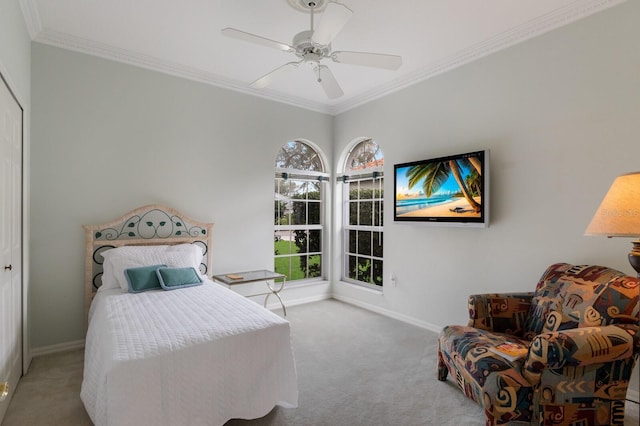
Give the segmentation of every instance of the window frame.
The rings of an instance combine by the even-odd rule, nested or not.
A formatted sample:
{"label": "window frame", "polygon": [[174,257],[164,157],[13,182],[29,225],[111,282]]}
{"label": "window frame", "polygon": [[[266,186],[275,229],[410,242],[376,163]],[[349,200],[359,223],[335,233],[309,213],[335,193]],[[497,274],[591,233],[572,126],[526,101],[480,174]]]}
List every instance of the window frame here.
{"label": "window frame", "polygon": [[[368,138],[360,140],[353,145],[347,154],[341,173],[337,180],[338,184],[342,186],[341,214],[342,222],[342,236],[341,257],[342,261],[341,276],[342,281],[378,291],[382,291],[384,287],[384,183],[384,154],[379,145],[373,140]],[[356,201],[359,210],[362,203],[360,197],[355,201],[350,199],[351,183],[358,182],[358,190],[359,196],[361,191],[360,182],[371,181],[373,190],[371,198],[366,200],[372,202],[372,220],[370,225],[350,224],[350,206]],[[362,144],[369,142],[375,143],[382,155],[382,165],[377,165],[373,167],[366,167],[355,170],[347,170],[352,153]],[[350,277],[350,260],[353,256],[357,262],[361,259],[369,259],[371,263],[370,276],[372,282],[362,281]],[[371,233],[370,244],[370,256],[359,253],[359,241],[355,241],[355,253],[350,250],[350,235],[351,231]],[[380,285],[373,283],[373,274],[375,273],[374,262],[380,262],[381,276]],[[381,256],[376,256],[373,246],[375,242],[374,233],[379,233],[378,241],[382,241]],[[379,214],[378,225],[375,225],[375,214]],[[376,190],[380,192],[376,198]],[[360,211],[357,218],[360,219]]]}
{"label": "window frame", "polygon": [[[328,269],[327,240],[326,212],[329,187],[327,183],[330,177],[329,173],[322,171],[275,167],[274,186],[274,251],[273,255],[275,272],[275,259],[301,257],[305,256],[309,259],[314,256],[320,256],[320,267],[319,276],[309,277],[311,261],[307,263],[304,279],[291,279],[291,261],[289,261],[289,268],[287,272],[287,286],[326,280],[326,274]],[[282,225],[276,223],[276,201],[283,201],[277,197],[280,193],[279,187],[280,183],[289,180],[319,183],[319,200],[314,200],[310,202],[318,204],[319,214],[319,224],[309,224],[309,208],[305,208],[306,219],[304,224],[290,224]],[[279,233],[288,233],[292,239],[294,231],[320,231],[320,238],[319,251],[310,251],[310,238],[307,239],[307,251],[295,253],[275,254],[275,236]],[[326,170],[326,163],[320,150],[308,142],[300,140],[292,140],[281,146],[280,150],[292,142],[303,144],[314,151],[322,169]],[[309,206],[310,200],[306,198],[304,202]],[[294,241],[290,240],[293,246]],[[276,165],[278,160],[276,156]]]}

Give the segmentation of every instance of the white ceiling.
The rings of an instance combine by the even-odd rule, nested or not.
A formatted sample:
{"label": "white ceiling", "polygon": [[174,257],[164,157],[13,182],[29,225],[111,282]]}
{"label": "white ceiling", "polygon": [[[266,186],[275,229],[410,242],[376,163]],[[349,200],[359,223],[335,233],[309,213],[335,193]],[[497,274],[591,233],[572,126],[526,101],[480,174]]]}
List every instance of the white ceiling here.
{"label": "white ceiling", "polygon": [[[248,87],[251,82],[284,63],[297,60],[293,54],[223,36],[220,29],[231,27],[289,44],[296,33],[309,29],[309,14],[296,10],[285,0],[19,0],[32,40],[168,73],[330,114],[337,114],[369,101],[620,3],[624,0],[340,0],[355,13],[332,43],[333,50],[360,51],[401,55],[404,63],[396,72],[322,60],[329,66],[345,93],[342,97],[329,101],[308,67],[300,67],[264,90],[255,90]],[[322,14],[317,14],[316,23],[322,19]]]}

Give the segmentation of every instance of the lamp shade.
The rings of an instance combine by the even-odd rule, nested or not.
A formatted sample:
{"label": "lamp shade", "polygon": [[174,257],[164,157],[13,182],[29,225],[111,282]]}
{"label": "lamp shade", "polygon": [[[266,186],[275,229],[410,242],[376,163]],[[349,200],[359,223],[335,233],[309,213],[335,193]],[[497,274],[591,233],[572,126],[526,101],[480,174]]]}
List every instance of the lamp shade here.
{"label": "lamp shade", "polygon": [[605,235],[611,237],[640,237],[640,172],[635,172],[618,176],[615,180],[601,203],[592,220],[585,232],[585,235]]}

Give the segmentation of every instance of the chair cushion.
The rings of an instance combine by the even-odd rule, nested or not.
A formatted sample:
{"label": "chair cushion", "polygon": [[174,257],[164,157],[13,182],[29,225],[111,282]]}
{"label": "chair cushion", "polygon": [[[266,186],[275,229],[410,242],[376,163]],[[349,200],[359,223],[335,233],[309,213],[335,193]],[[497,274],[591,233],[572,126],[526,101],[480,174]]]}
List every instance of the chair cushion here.
{"label": "chair cushion", "polygon": [[619,271],[601,266],[582,266],[560,263],[550,266],[541,278],[536,287],[525,326],[525,338],[529,340],[541,333],[582,327],[629,323],[637,323],[639,317],[638,306],[638,279],[630,277]]}
{"label": "chair cushion", "polygon": [[527,420],[531,418],[532,386],[522,374],[524,359],[510,361],[488,349],[508,341],[530,346],[529,342],[507,334],[497,333],[465,326],[445,326],[439,336],[439,355],[455,379],[457,384],[466,396],[483,406],[488,418],[495,419],[496,423],[505,423],[511,421]]}

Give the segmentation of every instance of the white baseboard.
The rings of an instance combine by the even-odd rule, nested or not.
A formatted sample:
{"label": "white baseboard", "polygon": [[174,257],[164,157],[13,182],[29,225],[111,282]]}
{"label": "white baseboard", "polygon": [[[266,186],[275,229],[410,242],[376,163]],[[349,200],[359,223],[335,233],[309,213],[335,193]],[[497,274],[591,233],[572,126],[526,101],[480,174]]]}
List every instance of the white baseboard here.
{"label": "white baseboard", "polygon": [[80,349],[84,347],[86,341],[82,340],[75,341],[58,344],[36,348],[33,348],[31,352],[31,356],[34,357],[72,350]]}
{"label": "white baseboard", "polygon": [[[308,297],[293,299],[283,301],[286,308],[293,306],[301,305],[319,301],[326,300],[331,298],[331,294],[325,293],[327,294],[321,294]],[[282,307],[277,299],[273,297],[271,297],[266,309],[273,310],[282,309]]]}
{"label": "white baseboard", "polygon": [[436,325],[405,315],[373,305],[348,297],[333,294],[332,298],[337,300],[360,307],[403,322],[438,333],[442,330],[441,326]]}

